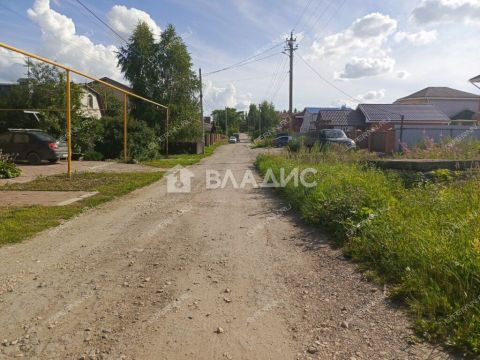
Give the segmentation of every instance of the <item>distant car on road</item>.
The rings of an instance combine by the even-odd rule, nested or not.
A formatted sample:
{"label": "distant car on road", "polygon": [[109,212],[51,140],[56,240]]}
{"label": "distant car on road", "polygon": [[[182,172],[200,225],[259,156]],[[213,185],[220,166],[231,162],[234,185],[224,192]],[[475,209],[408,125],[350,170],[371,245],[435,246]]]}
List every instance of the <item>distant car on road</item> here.
{"label": "distant car on road", "polygon": [[2,153],[9,155],[17,162],[25,161],[33,165],[41,164],[42,161],[47,161],[51,163],[56,163],[59,159],[67,157],[68,148],[65,142],[58,141],[52,136],[42,130],[32,129],[11,129],[0,134],[0,149]]}
{"label": "distant car on road", "polygon": [[316,139],[309,142],[312,144],[318,141],[322,147],[326,145],[337,144],[344,146],[348,149],[356,149],[356,144],[353,139],[348,138],[344,131],[339,129],[325,129],[319,131],[316,135]]}
{"label": "distant car on road", "polygon": [[231,136],[229,139],[229,143],[232,144],[236,144],[237,142],[237,138],[235,136]]}
{"label": "distant car on road", "polygon": [[292,141],[293,139],[292,137],[287,135],[283,135],[278,137],[273,140],[272,141],[272,145],[275,147],[284,147],[288,145],[288,143]]}

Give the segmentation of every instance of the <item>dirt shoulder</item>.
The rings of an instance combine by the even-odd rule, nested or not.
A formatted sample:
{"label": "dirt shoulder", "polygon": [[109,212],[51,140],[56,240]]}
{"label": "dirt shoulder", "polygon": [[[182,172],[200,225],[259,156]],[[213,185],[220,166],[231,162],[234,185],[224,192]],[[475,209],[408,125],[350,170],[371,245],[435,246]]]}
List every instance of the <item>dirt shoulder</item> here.
{"label": "dirt shoulder", "polygon": [[382,290],[365,281],[352,264],[344,260],[339,251],[331,249],[326,240],[317,230],[307,228],[269,189],[205,189],[205,169],[230,170],[241,179],[245,170],[252,170],[256,153],[244,143],[220,147],[214,155],[189,168],[194,173],[193,191],[189,194],[167,194],[165,179],[86,213],[57,228],[46,231],[27,242],[0,248],[0,324],[0,359],[21,356],[34,359],[56,358],[129,359],[356,359],[447,359],[448,355],[426,344],[410,344],[411,332],[407,317],[386,300]]}

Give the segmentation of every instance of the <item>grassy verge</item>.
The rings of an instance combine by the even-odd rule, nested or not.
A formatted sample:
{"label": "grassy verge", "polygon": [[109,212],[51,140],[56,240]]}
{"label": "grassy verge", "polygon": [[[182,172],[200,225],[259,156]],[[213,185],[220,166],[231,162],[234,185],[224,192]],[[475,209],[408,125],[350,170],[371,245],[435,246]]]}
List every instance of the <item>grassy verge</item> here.
{"label": "grassy verge", "polygon": [[171,155],[169,158],[157,159],[143,162],[145,165],[157,167],[166,169],[174,167],[178,165],[187,166],[195,164],[199,162],[200,160],[213,154],[216,149],[220,146],[226,144],[226,141],[222,141],[210,146],[205,148],[205,154],[187,154]]}
{"label": "grassy verge", "polygon": [[96,206],[137,189],[155,182],[162,178],[163,173],[159,172],[151,173],[75,173],[71,182],[66,175],[58,175],[46,177],[41,177],[29,183],[7,185],[0,188],[0,190],[51,191],[99,191],[97,195],[67,206],[58,207],[34,206],[10,207],[0,207],[0,246],[7,243],[15,243],[26,239],[47,228],[57,226],[62,222],[80,213],[85,210]]}
{"label": "grassy verge", "polygon": [[392,284],[392,295],[406,303],[415,317],[417,330],[427,339],[442,342],[473,354],[480,355],[480,178],[474,178],[459,182],[425,183],[408,189],[398,174],[367,167],[359,162],[319,161],[310,161],[284,156],[259,155],[256,165],[263,174],[270,168],[278,178],[282,167],[287,174],[295,167],[303,168],[312,167],[319,172],[314,176],[318,184],[314,188],[295,187],[293,182],[279,190],[309,223],[318,225],[329,232],[337,243],[345,248],[346,253],[375,274],[376,278]]}

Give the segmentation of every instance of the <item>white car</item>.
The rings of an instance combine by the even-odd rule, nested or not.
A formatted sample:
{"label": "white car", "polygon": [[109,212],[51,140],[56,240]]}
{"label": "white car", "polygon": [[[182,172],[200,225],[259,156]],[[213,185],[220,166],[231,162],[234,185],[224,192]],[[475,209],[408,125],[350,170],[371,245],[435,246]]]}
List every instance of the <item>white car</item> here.
{"label": "white car", "polygon": [[237,140],[235,136],[231,136],[229,139],[229,143],[232,144],[236,144],[237,142]]}

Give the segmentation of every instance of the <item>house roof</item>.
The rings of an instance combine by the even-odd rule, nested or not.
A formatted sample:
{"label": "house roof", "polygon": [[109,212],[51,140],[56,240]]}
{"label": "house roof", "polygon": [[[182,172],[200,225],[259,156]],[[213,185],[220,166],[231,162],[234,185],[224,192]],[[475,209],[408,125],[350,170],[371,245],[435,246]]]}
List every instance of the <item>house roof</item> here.
{"label": "house roof", "polygon": [[317,114],[321,111],[329,111],[336,110],[340,110],[343,108],[334,108],[316,107],[306,107],[304,111],[306,113]]}
{"label": "house roof", "polygon": [[317,120],[322,123],[326,125],[335,126],[356,126],[365,124],[364,118],[361,112],[356,110],[350,109],[345,109],[341,110],[335,110],[321,111],[319,112]]}
{"label": "house roof", "polygon": [[119,82],[110,78],[106,77],[103,77],[99,79],[101,80],[117,87],[126,91],[132,92],[132,89],[126,85]]}
{"label": "house roof", "polygon": [[366,116],[366,122],[397,121],[401,121],[401,116],[403,115],[405,121],[428,122],[442,122],[449,123],[450,121],[449,117],[444,113],[434,106],[425,104],[420,105],[388,104],[359,104],[358,109]]}
{"label": "house roof", "polygon": [[470,82],[475,83],[480,82],[480,75],[477,76],[469,80]]}
{"label": "house roof", "polygon": [[459,99],[472,98],[476,99],[480,98],[480,96],[478,95],[462,91],[447,87],[428,87],[412,94],[397,100],[398,101],[406,99],[432,98],[440,98],[444,99],[446,98]]}

